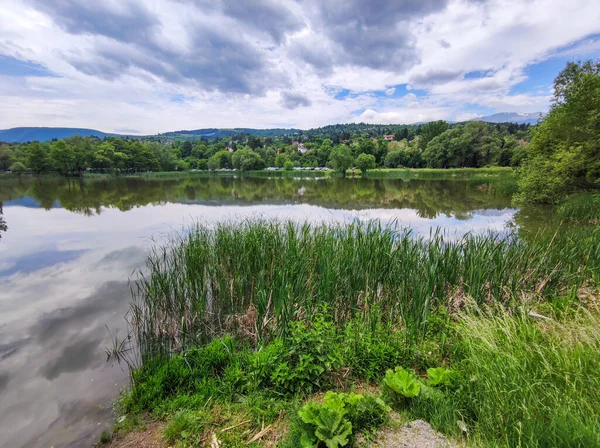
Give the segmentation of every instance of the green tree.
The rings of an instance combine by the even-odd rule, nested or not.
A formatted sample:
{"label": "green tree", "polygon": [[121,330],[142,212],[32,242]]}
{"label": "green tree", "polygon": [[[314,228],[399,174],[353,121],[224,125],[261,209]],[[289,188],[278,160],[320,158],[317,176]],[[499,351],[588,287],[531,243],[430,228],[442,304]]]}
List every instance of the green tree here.
{"label": "green tree", "polygon": [[364,153],[365,154],[370,154],[375,155],[377,151],[377,146],[375,142],[371,139],[369,138],[364,138],[360,140],[358,148],[358,154]]}
{"label": "green tree", "polygon": [[439,135],[430,141],[422,155],[428,166],[434,168],[481,167],[497,161],[502,144],[502,140],[494,126],[481,122],[470,122],[463,126],[458,126]]}
{"label": "green tree", "polygon": [[293,170],[294,168],[294,166],[291,160],[287,159],[284,163],[284,170],[289,171]]}
{"label": "green tree", "polygon": [[262,158],[256,153],[250,149],[241,149],[235,152],[234,152],[231,158],[233,167],[236,169],[243,171],[252,170],[258,170],[264,168],[264,162]]}
{"label": "green tree", "polygon": [[353,161],[352,153],[349,147],[345,145],[339,145],[334,148],[331,152],[329,162],[333,168],[335,170],[341,173],[345,176],[346,170],[352,167]]}
{"label": "green tree", "polygon": [[425,150],[425,149],[431,140],[445,132],[448,128],[448,124],[445,120],[440,120],[427,123],[422,126],[420,136],[419,143],[421,150]]}
{"label": "green tree", "polygon": [[368,154],[363,153],[358,156],[355,162],[356,166],[360,169],[362,174],[365,175],[368,169],[374,169],[376,166],[376,160],[374,155]]}
{"label": "green tree", "polygon": [[187,158],[187,157],[191,156],[193,148],[192,143],[188,140],[186,140],[183,145],[182,147],[181,154],[183,158]]}
{"label": "green tree", "polygon": [[280,168],[284,167],[286,161],[289,161],[289,157],[284,153],[279,153],[275,158],[275,166]]}
{"label": "green tree", "polygon": [[5,144],[0,144],[0,170],[5,170],[9,169],[10,166],[13,158],[13,155],[11,150],[9,146]]}
{"label": "green tree", "polygon": [[27,170],[27,168],[23,163],[19,162],[14,162],[10,167],[10,171],[19,175],[20,175],[26,172]]}
{"label": "green tree", "polygon": [[555,94],[550,112],[534,130],[531,142],[525,149],[526,158],[519,169],[519,192],[515,198],[518,202],[556,202],[568,192],[578,189],[600,188],[600,61],[589,61],[577,64],[569,63],[556,79],[554,85]]}
{"label": "green tree", "polygon": [[409,158],[407,152],[401,150],[397,150],[387,154],[384,163],[387,168],[395,168],[408,166],[407,165]]}
{"label": "green tree", "polygon": [[115,150],[113,145],[109,142],[104,142],[97,146],[97,149],[94,154],[93,159],[91,163],[91,167],[102,170],[109,169],[113,168],[114,164],[115,156]]}
{"label": "green tree", "polygon": [[53,164],[56,171],[65,176],[67,176],[75,171],[76,158],[72,147],[66,144],[64,140],[60,140],[53,143],[49,156]]}
{"label": "green tree", "polygon": [[29,147],[28,154],[28,163],[30,168],[34,173],[39,174],[48,171],[50,165],[48,155],[45,149],[37,142],[33,142]]}
{"label": "green tree", "polygon": [[212,157],[208,158],[208,165],[210,169],[232,168],[232,162],[231,164],[232,155],[227,151],[224,150],[216,152]]}

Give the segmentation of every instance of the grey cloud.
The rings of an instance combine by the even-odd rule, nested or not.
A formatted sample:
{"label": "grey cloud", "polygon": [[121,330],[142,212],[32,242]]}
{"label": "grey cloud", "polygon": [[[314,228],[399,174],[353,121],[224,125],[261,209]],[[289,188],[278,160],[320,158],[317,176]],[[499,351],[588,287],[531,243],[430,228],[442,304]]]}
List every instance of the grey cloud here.
{"label": "grey cloud", "polygon": [[29,2],[39,10],[51,16],[55,23],[72,34],[83,34],[100,35],[124,42],[140,42],[152,37],[153,28],[159,24],[158,19],[151,14],[142,4],[132,3],[121,1],[117,9],[112,9],[107,6],[107,2],[79,0],[57,0],[53,1],[41,0],[29,0]]}
{"label": "grey cloud", "polygon": [[[161,21],[139,2],[119,2],[118,7],[110,8],[103,2],[89,2],[85,0],[60,0],[56,3],[43,0],[30,0],[35,7],[51,16],[54,21],[70,33],[97,35],[112,38],[110,42],[96,43],[95,51],[83,54],[68,54],[64,57],[74,68],[86,74],[112,80],[126,74],[145,72],[172,83],[192,83],[203,90],[230,93],[262,95],[268,88],[283,87],[287,84],[285,75],[270,65],[266,57],[267,53],[256,48],[255,43],[241,37],[240,33],[232,32],[231,26],[224,26],[216,16],[204,24],[190,19],[189,25],[181,30],[192,39],[191,50],[176,50],[168,47],[161,40]],[[234,2],[230,5],[223,3],[212,4],[202,1],[197,2],[210,12],[218,8],[226,15],[239,21],[240,26],[245,26],[241,21],[247,21],[256,28],[255,32],[265,32],[278,42],[282,40],[287,29],[296,29],[303,24],[276,2],[264,0],[258,3]]]}
{"label": "grey cloud", "polygon": [[10,379],[9,375],[2,373],[4,374],[0,374],[0,394],[6,387]]}
{"label": "grey cloud", "polygon": [[71,331],[75,329],[86,328],[97,331],[102,335],[106,331],[104,327],[106,314],[116,312],[125,314],[130,297],[130,292],[125,282],[108,282],[84,300],[75,306],[57,309],[42,316],[30,330],[30,334],[37,344],[46,347],[53,347],[57,342],[62,342],[70,337]]}
{"label": "grey cloud", "polygon": [[505,88],[506,86],[504,83],[492,77],[482,78],[473,80],[470,86],[471,89],[475,91],[481,91],[485,92],[497,90]]}
{"label": "grey cloud", "polygon": [[451,44],[445,39],[440,39],[438,42],[438,44],[442,47],[447,49],[451,47]]}
{"label": "grey cloud", "polygon": [[[209,13],[219,13],[225,16],[236,20],[241,27],[251,27],[256,31],[268,34],[277,44],[281,43],[284,39],[286,33],[296,31],[305,26],[305,21],[299,17],[288,7],[284,1],[278,0],[254,0],[250,1],[228,0],[192,0],[192,2],[204,12]],[[176,0],[182,3],[187,3],[187,0]]]}
{"label": "grey cloud", "polygon": [[276,43],[281,43],[286,33],[296,31],[304,26],[304,21],[297,16],[279,1],[268,0],[238,1],[234,0],[226,3],[221,1],[220,5],[223,13],[245,24],[249,24],[270,35]]}
{"label": "grey cloud", "polygon": [[282,106],[288,109],[295,109],[298,107],[306,107],[311,105],[312,103],[309,98],[301,94],[292,92],[280,92],[281,100],[280,102]]}
{"label": "grey cloud", "polygon": [[313,57],[306,48],[303,53],[294,47],[295,57],[304,56],[304,60],[320,70],[326,70],[328,66],[339,64],[348,64],[402,72],[419,62],[419,57],[414,36],[409,31],[409,22],[421,18],[445,8],[448,0],[405,0],[401,1],[389,0],[375,0],[367,2],[359,0],[336,0],[320,3],[315,0],[311,4],[317,12],[313,18],[319,25],[319,29],[328,39],[332,47],[331,54],[335,55],[334,59],[320,59]]}
{"label": "grey cloud", "polygon": [[417,86],[428,86],[442,84],[459,78],[463,75],[464,71],[459,69],[458,70],[446,69],[441,69],[439,70],[433,70],[423,73],[413,75],[410,79],[411,83]]}
{"label": "grey cloud", "polygon": [[144,45],[113,45],[98,47],[95,55],[70,55],[66,57],[70,64],[83,73],[111,80],[119,77],[124,73],[142,70],[169,82],[178,83],[193,82],[199,87],[209,91],[217,90],[228,93],[263,94],[267,88],[286,85],[286,79],[283,74],[270,69],[263,53],[245,41],[235,37],[224,30],[199,28],[192,31],[194,43],[190,52],[180,52],[158,47],[152,44]]}
{"label": "grey cloud", "polygon": [[53,380],[59,377],[63,373],[75,372],[87,369],[95,365],[101,365],[103,361],[100,350],[102,339],[98,338],[96,339],[85,340],[78,341],[71,345],[65,347],[60,355],[46,364],[41,368],[41,372],[44,377],[49,380]]}
{"label": "grey cloud", "polygon": [[[11,343],[0,344],[0,360],[3,360],[9,357],[14,355],[30,341],[29,337],[22,339],[10,342]],[[4,337],[6,336],[3,334],[1,335]]]}
{"label": "grey cloud", "polygon": [[[138,267],[143,265],[144,260],[146,256],[146,252],[142,248],[135,246],[130,246],[125,248],[107,253],[102,259],[95,263],[92,269],[101,269],[109,267],[111,268],[116,265],[121,266],[125,269],[132,271]],[[130,129],[128,130],[121,130],[117,129],[116,132],[138,132]]]}

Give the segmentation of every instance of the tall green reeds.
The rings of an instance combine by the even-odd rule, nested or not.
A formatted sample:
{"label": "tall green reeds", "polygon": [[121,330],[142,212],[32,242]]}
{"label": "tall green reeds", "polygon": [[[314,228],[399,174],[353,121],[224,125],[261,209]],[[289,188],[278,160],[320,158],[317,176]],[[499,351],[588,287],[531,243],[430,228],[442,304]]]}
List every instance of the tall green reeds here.
{"label": "tall green reeds", "polygon": [[580,285],[599,271],[600,250],[597,245],[559,235],[552,238],[523,240],[511,235],[500,239],[497,235],[469,235],[459,240],[448,238],[439,232],[433,232],[428,239],[413,236],[409,231],[384,226],[375,222],[354,222],[348,226],[296,224],[289,222],[246,221],[239,223],[225,223],[209,226],[198,224],[186,232],[174,235],[163,245],[155,247],[148,257],[147,268],[137,279],[131,321],[143,356],[168,355],[208,341],[225,333],[234,333],[254,341],[288,335],[291,321],[309,319],[325,305],[340,328],[352,318],[372,317],[375,308],[382,324],[389,324],[418,340],[425,334],[430,312],[441,306],[457,311],[468,299],[480,304],[498,301],[508,305],[568,294],[575,298]]}

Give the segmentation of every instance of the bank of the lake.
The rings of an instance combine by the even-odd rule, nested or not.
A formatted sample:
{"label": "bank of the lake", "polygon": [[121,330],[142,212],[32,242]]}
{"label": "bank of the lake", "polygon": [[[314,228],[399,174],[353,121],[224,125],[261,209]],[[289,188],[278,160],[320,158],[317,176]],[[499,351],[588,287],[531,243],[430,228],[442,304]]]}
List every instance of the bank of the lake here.
{"label": "bank of the lake", "polygon": [[[350,446],[366,440],[387,424],[392,409],[405,420],[424,419],[458,443],[473,446],[598,446],[600,442],[600,409],[596,398],[600,390],[600,349],[599,310],[600,228],[591,222],[583,225],[569,218],[552,232],[502,235],[468,235],[456,241],[439,234],[419,239],[408,231],[371,222],[339,226],[257,221],[214,226],[196,226],[181,234],[174,234],[147,259],[147,273],[137,279],[131,331],[142,353],[132,363],[132,389],[121,398],[119,412],[128,423],[117,427],[115,436],[132,429],[143,415],[164,422],[157,443],[199,446],[221,443],[225,446]],[[114,356],[127,357],[117,349]]]}

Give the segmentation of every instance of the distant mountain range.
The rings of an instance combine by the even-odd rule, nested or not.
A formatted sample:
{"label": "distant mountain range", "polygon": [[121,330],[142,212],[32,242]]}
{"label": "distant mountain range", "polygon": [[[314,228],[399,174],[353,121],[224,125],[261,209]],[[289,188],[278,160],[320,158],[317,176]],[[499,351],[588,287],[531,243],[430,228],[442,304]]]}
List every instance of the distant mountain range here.
{"label": "distant mountain range", "polygon": [[539,112],[531,113],[522,113],[506,112],[504,113],[499,113],[487,116],[479,117],[475,118],[469,121],[481,121],[491,123],[511,123],[523,124],[528,123],[534,125],[543,117],[543,113]]}
{"label": "distant mountain range", "polygon": [[207,128],[209,129],[185,130],[163,133],[158,135],[169,137],[185,136],[204,137],[208,139],[220,138],[243,133],[264,137],[276,137],[300,132],[302,130],[292,128],[288,129],[280,128],[263,129],[243,128]]}
{"label": "distant mountain range", "polygon": [[[54,139],[62,139],[76,135],[103,138],[109,136],[124,137],[128,135],[121,134],[107,133],[92,129],[76,128],[30,127],[20,127],[0,131],[0,142],[21,143],[32,141],[48,141]],[[297,133],[302,130],[292,128],[288,129],[280,128],[264,129],[242,128],[207,128],[194,130],[183,130],[158,134],[161,138],[192,137],[212,139],[243,133],[264,137],[275,137]],[[498,123],[511,122],[519,124],[525,123],[536,124],[543,114],[539,112],[535,113],[500,113],[476,118],[469,121],[482,121],[492,123]]]}
{"label": "distant mountain range", "polygon": [[85,136],[95,136],[99,138],[103,138],[109,136],[115,136],[118,134],[111,134],[92,129],[74,128],[31,127],[19,127],[5,130],[0,130],[0,141],[12,143],[20,143],[32,141],[48,141],[54,139],[62,139],[76,135]]}

